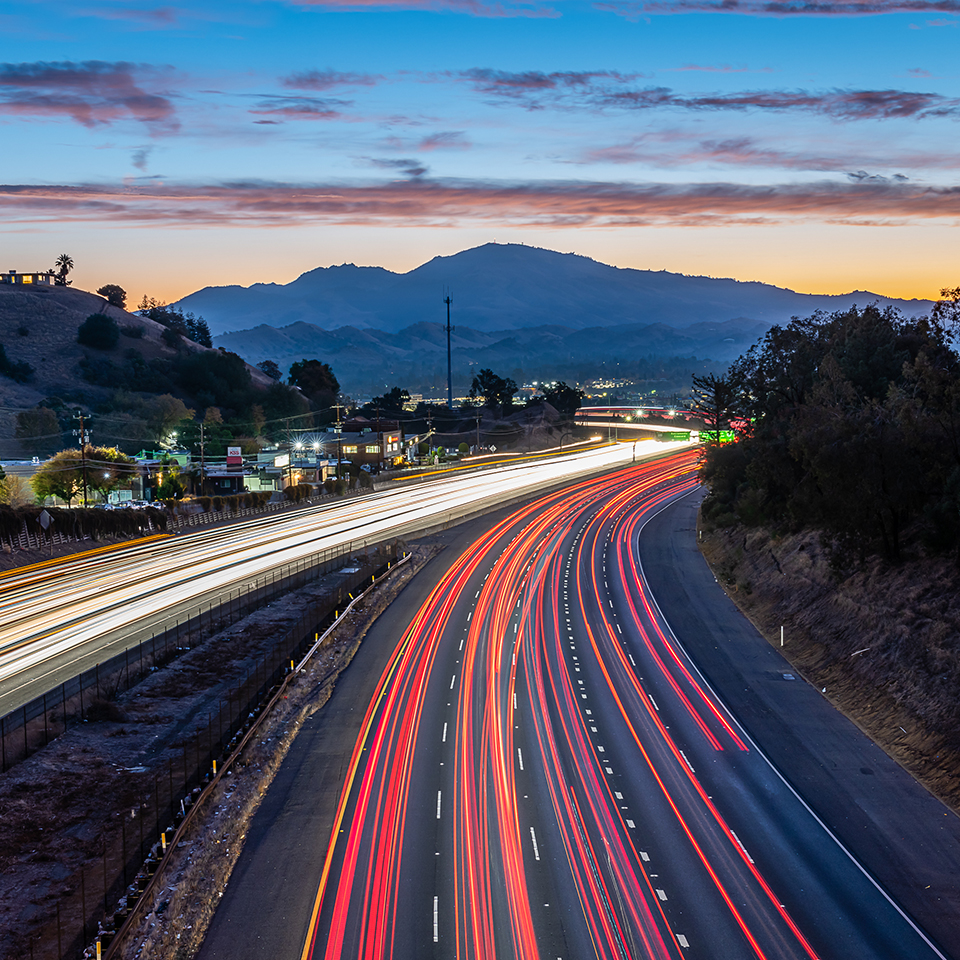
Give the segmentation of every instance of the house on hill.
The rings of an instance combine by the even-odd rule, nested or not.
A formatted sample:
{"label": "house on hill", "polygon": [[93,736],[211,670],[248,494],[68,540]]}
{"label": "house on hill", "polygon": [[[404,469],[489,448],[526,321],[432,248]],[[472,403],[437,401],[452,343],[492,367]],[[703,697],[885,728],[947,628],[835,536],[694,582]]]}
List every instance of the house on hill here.
{"label": "house on hill", "polygon": [[52,285],[54,282],[54,273],[51,271],[46,271],[19,273],[15,270],[11,270],[4,272],[0,272],[0,283],[13,284],[41,284]]}

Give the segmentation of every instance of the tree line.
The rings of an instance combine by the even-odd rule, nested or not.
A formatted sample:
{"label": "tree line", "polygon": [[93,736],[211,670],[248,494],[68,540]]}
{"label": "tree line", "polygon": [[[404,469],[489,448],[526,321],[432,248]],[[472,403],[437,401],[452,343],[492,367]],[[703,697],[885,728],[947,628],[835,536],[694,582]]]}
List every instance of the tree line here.
{"label": "tree line", "polygon": [[[721,525],[741,524],[784,530],[807,528],[819,530],[839,562],[854,562],[874,553],[893,561],[900,559],[906,542],[914,539],[927,551],[955,550],[960,564],[960,356],[956,344],[960,327],[960,288],[943,290],[930,316],[907,318],[895,309],[874,305],[826,314],[822,312],[773,328],[733,364],[724,376],[694,377],[695,401],[704,417],[711,442],[705,454],[701,473],[711,492],[703,507],[705,518]],[[735,429],[737,443],[719,443],[722,429]]]}

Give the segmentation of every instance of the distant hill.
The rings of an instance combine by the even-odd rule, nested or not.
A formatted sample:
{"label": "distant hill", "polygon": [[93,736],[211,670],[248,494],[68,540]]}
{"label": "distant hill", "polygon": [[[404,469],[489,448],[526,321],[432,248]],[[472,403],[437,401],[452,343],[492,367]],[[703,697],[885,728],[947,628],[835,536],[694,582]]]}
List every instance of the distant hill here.
{"label": "distant hill", "polygon": [[[682,357],[691,359],[682,365],[685,371],[704,372],[718,366],[694,362],[695,357],[727,362],[742,353],[764,333],[768,326],[755,321],[733,320],[722,323],[698,323],[679,331],[664,324],[628,324],[614,327],[575,329],[556,325],[484,332],[457,324],[451,337],[454,389],[462,396],[476,371],[486,366],[504,375],[526,378],[579,380],[604,374],[644,379],[658,366],[648,358]],[[249,358],[274,360],[284,372],[296,360],[315,356],[331,364],[344,390],[358,396],[376,395],[396,384],[417,391],[446,386],[446,335],[443,323],[416,323],[396,333],[348,326],[328,331],[309,323],[297,322],[278,329],[265,325],[216,337],[215,343]]]}
{"label": "distant hill", "polygon": [[182,299],[176,306],[203,316],[214,336],[264,326],[283,329],[302,322],[328,332],[344,328],[398,333],[418,323],[445,321],[444,289],[453,297],[453,323],[481,334],[556,326],[570,330],[660,324],[676,329],[743,319],[768,326],[821,310],[830,311],[873,302],[894,305],[910,316],[928,312],[930,301],[893,299],[862,291],[836,296],[808,295],[762,283],[612,267],[586,257],[515,244],[489,244],[434,259],[403,275],[379,267],[333,266],[309,271],[290,283],[205,288]]}

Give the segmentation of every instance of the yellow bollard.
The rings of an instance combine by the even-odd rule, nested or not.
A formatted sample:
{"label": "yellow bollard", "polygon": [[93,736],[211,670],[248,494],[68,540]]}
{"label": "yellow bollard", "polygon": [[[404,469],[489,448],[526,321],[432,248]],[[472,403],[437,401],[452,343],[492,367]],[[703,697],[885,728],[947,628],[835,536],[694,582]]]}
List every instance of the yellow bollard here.
{"label": "yellow bollard", "polygon": [[101,960],[101,943],[99,939],[96,942],[96,956],[97,960]]}
{"label": "yellow bollard", "polygon": [[213,776],[215,777],[217,773],[217,761],[213,759]]}
{"label": "yellow bollard", "polygon": [[162,853],[165,854],[167,845],[165,831],[161,836]]}

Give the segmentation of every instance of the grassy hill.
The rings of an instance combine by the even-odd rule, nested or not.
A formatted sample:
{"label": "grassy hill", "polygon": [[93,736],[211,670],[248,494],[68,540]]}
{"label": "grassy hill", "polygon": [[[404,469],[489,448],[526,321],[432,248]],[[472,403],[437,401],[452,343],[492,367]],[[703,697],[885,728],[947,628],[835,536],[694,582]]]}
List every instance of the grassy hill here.
{"label": "grassy hill", "polygon": [[[176,336],[160,323],[107,304],[103,297],[70,287],[12,285],[0,285],[0,339],[7,361],[0,375],[0,458],[11,459],[30,455],[32,449],[16,440],[17,414],[41,405],[54,409],[69,441],[68,424],[77,408],[104,420],[96,442],[117,442],[130,449],[149,440],[144,422],[145,401],[167,393],[181,400],[201,417],[207,406],[224,407],[224,418],[249,416],[251,405],[259,399],[269,406],[268,396],[277,391],[273,381],[235,356]],[[117,324],[121,336],[114,347],[99,350],[78,342],[78,330],[92,314],[105,314]]]}

